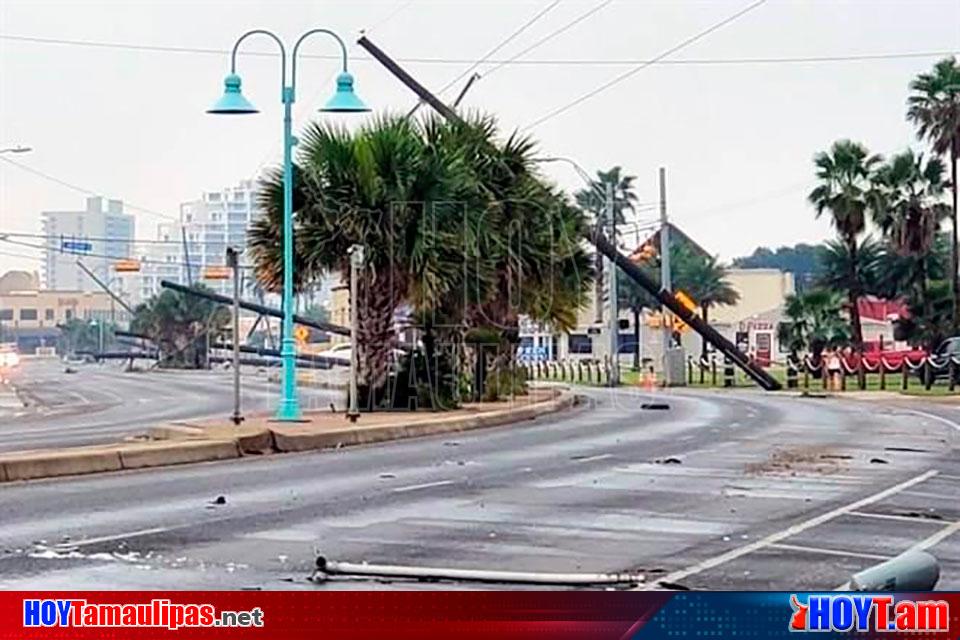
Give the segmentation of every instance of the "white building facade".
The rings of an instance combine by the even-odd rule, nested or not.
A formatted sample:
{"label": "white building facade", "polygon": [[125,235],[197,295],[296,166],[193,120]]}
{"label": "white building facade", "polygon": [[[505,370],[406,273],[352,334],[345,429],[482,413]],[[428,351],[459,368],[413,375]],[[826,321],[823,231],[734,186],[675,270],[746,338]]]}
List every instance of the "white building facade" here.
{"label": "white building facade", "polygon": [[[141,302],[159,292],[161,279],[183,284],[199,281],[217,293],[232,296],[233,286],[230,279],[209,279],[210,267],[224,267],[226,263],[226,249],[231,247],[241,252],[241,267],[248,267],[250,261],[245,253],[248,228],[260,213],[256,203],[256,188],[253,180],[244,180],[235,186],[216,191],[205,191],[199,199],[181,203],[179,222],[159,225],[156,243],[138,245],[138,257],[141,261],[138,292]],[[248,268],[244,268],[244,296],[249,296],[253,285],[252,274]]]}
{"label": "white building facade", "polygon": [[104,200],[99,197],[91,197],[86,199],[86,208],[81,211],[46,211],[41,213],[41,222],[45,240],[42,284],[45,289],[91,292],[102,290],[77,264],[78,258],[105,283],[115,277],[112,268],[115,261],[133,256],[133,242],[135,234],[135,218],[123,212],[123,202],[118,200]]}

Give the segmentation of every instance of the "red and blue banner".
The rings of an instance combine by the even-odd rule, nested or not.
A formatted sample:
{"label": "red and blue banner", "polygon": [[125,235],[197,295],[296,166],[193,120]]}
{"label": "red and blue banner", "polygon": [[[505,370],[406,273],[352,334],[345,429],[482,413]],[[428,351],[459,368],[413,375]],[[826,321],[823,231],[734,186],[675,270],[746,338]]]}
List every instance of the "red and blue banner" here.
{"label": "red and blue banner", "polygon": [[823,638],[854,635],[869,638],[960,638],[960,593],[877,594],[760,592],[579,592],[349,591],[317,591],[293,592],[7,592],[0,594],[0,640],[85,640],[231,638],[293,640],[335,639],[422,640],[437,638],[518,640],[522,639],[599,640],[710,638],[762,639],[795,638],[810,634]]}

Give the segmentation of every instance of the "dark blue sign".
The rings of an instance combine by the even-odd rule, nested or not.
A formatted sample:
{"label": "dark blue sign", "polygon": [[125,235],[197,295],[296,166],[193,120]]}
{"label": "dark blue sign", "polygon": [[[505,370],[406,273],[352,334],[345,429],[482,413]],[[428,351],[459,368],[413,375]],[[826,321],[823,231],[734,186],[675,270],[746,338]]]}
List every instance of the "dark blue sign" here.
{"label": "dark blue sign", "polygon": [[81,241],[62,241],[62,250],[81,252],[88,252],[92,251],[93,247],[92,243]]}

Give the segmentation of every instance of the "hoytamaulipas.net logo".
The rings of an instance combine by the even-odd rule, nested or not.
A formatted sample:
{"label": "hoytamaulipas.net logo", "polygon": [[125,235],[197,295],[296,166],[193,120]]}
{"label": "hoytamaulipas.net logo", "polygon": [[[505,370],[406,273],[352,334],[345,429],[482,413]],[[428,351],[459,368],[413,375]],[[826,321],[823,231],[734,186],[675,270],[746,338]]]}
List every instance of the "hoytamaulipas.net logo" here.
{"label": "hoytamaulipas.net logo", "polygon": [[904,632],[910,631],[931,632],[949,632],[949,603],[942,600],[917,600],[897,598],[891,595],[849,594],[808,595],[803,603],[797,594],[792,594],[789,601],[793,611],[788,627],[790,631],[805,632],[811,631]]}
{"label": "hoytamaulipas.net logo", "polygon": [[157,627],[170,629],[212,627],[264,627],[264,612],[258,607],[248,610],[233,611],[219,610],[212,604],[189,604],[175,603],[165,599],[154,599],[147,603],[93,603],[80,599],[24,599],[23,604],[23,627]]}

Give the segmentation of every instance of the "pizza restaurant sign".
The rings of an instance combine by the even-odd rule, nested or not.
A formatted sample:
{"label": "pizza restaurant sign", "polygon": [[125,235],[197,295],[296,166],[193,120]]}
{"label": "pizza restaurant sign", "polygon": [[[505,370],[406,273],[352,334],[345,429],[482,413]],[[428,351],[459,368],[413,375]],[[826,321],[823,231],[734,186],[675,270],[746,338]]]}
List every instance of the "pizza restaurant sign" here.
{"label": "pizza restaurant sign", "polygon": [[755,320],[748,320],[740,323],[740,331],[771,331],[775,329],[775,324],[769,321]]}

